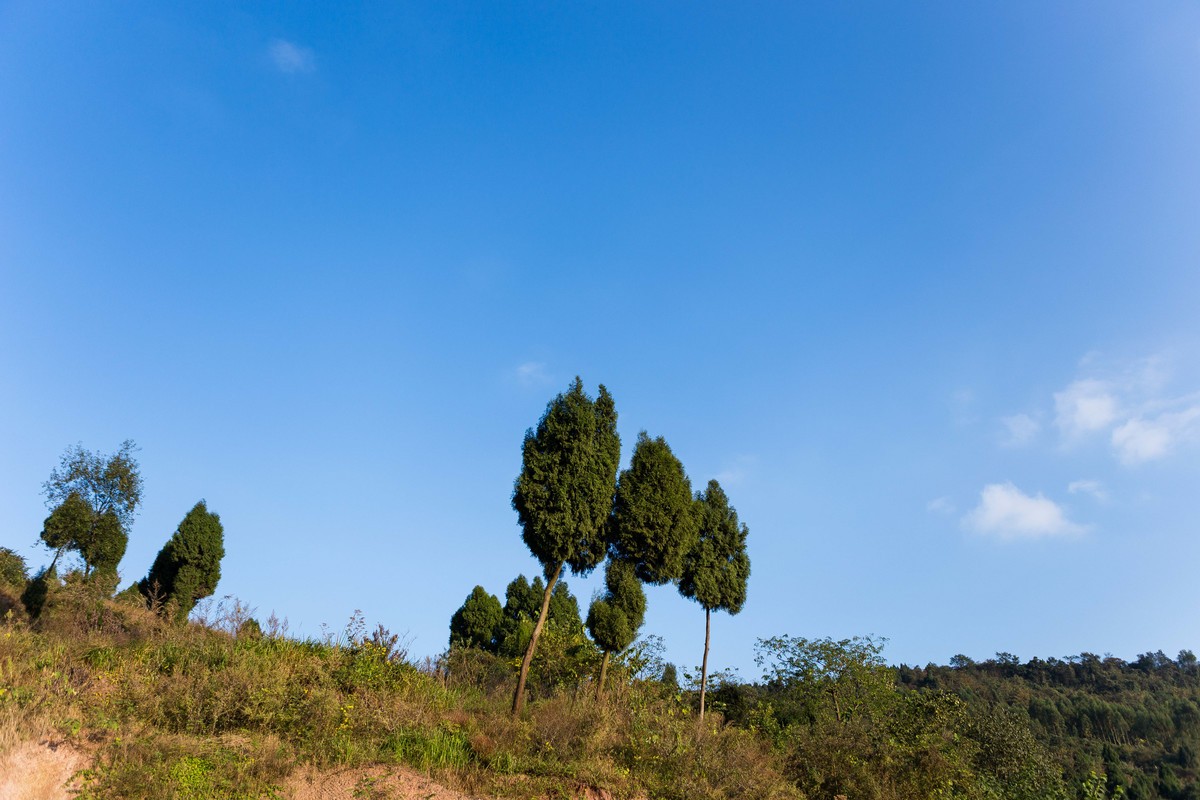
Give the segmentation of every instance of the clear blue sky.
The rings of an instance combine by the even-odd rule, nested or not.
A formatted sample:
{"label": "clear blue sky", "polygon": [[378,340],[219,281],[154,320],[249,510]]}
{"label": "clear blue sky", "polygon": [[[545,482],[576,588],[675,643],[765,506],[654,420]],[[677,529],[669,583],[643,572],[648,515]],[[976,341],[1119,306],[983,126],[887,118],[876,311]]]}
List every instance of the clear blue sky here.
{"label": "clear blue sky", "polygon": [[[1189,2],[705,4],[690,3],[104,4],[0,2],[0,542],[42,565],[40,485],[70,443],[110,452],[126,437],[139,443],[147,494],[121,571],[134,581],[198,498],[223,517],[227,550],[219,591],[286,618],[301,636],[341,627],[353,610],[411,636],[418,656],[445,648],[448,619],[477,582],[498,595],[518,572],[535,573],[509,503],[524,431],[574,376],[609,386],[617,402],[626,461],[639,429],[667,437],[697,487],[718,476],[749,528],[753,574],[743,614],[715,617],[713,661],[753,678],[756,637],[887,635],[890,660],[917,663],[1009,651],[1022,657],[1200,648],[1200,316],[1200,6]],[[671,661],[699,663],[704,614],[669,587],[650,590],[646,632],[663,636]],[[570,582],[585,608],[600,576]]]}

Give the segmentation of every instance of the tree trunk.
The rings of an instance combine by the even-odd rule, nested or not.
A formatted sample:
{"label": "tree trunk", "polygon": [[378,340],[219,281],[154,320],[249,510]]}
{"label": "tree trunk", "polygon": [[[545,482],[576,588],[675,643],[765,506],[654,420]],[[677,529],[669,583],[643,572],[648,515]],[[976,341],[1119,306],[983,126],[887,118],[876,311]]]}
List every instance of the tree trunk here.
{"label": "tree trunk", "polygon": [[521,665],[518,682],[513,701],[512,712],[514,717],[519,715],[524,704],[525,687],[536,645],[546,621],[551,594],[562,572],[563,563],[560,561],[547,583],[540,612],[533,631]]}
{"label": "tree trunk", "polygon": [[607,671],[610,659],[610,652],[606,650],[604,653],[597,687],[596,700],[598,701],[602,700]]}
{"label": "tree trunk", "polygon": [[700,712],[699,717],[701,722],[703,722],[705,711],[706,695],[707,673],[707,664],[710,640],[710,624],[711,610],[705,607],[706,617],[706,630],[704,650],[702,664],[702,675],[700,699]]}

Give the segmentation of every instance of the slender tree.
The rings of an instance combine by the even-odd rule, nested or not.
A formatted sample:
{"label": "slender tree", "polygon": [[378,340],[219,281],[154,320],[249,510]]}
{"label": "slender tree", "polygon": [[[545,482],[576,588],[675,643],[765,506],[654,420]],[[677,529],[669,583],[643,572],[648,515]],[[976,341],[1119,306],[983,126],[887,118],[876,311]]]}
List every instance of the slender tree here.
{"label": "slender tree", "polygon": [[695,504],[699,528],[698,540],[686,556],[679,590],[682,595],[699,603],[705,609],[705,633],[700,700],[700,719],[704,717],[705,709],[711,611],[724,610],[733,615],[739,613],[746,599],[750,562],[746,550],[747,526],[739,523],[736,510],[730,506],[726,495],[716,480],[710,480],[705,491],[696,495]]}
{"label": "slender tree", "polygon": [[603,656],[596,694],[597,699],[602,698],[611,654],[623,651],[633,643],[642,624],[646,607],[646,596],[631,564],[615,559],[610,559],[605,574],[606,593],[594,600],[590,607],[586,623],[590,636],[603,652]]}
{"label": "slender tree", "polygon": [[608,546],[604,525],[609,515],[620,456],[620,441],[616,429],[617,416],[612,397],[602,384],[594,401],[585,392],[578,376],[568,390],[550,402],[536,429],[527,430],[524,441],[522,470],[515,483],[512,503],[521,524],[523,540],[542,566],[547,581],[536,622],[522,661],[512,707],[514,716],[521,712],[529,669],[549,608],[552,593],[565,565],[576,575],[586,575],[603,560]]}
{"label": "slender tree", "polygon": [[616,492],[611,519],[613,544],[616,557],[633,565],[638,578],[647,584],[659,585],[679,579],[683,572],[684,558],[697,538],[697,522],[690,483],[681,464],[662,437],[651,440],[644,430],[639,436],[629,467],[621,473]]}
{"label": "slender tree", "polygon": [[159,552],[147,576],[139,584],[140,591],[147,598],[156,597],[166,602],[164,607],[172,608],[178,621],[185,620],[198,600],[213,594],[220,577],[220,563],[224,555],[223,528],[218,515],[208,511],[205,501],[201,500],[188,512],[173,535]]}
{"label": "slender tree", "polygon": [[454,614],[450,623],[450,647],[475,647],[492,652],[496,650],[502,619],[502,609],[498,599],[477,585],[461,607]]}

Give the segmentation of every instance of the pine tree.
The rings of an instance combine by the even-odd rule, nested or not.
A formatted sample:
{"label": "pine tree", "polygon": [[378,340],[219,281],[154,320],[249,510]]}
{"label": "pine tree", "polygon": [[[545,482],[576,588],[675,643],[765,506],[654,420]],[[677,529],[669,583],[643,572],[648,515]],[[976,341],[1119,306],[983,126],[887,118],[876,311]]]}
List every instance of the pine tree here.
{"label": "pine tree", "polygon": [[750,564],[746,550],[747,526],[739,523],[736,511],[729,505],[727,496],[716,480],[710,480],[705,492],[698,494],[694,502],[699,526],[698,540],[687,555],[679,588],[682,595],[699,603],[705,610],[705,634],[700,701],[700,719],[704,717],[705,707],[711,612],[715,610],[724,610],[734,615],[740,612],[746,598]]}
{"label": "pine tree", "polygon": [[523,540],[540,563],[547,580],[537,618],[523,658],[513,702],[513,715],[519,714],[524,702],[525,684],[555,586],[565,565],[576,575],[586,575],[604,559],[608,545],[604,526],[610,512],[620,455],[620,441],[616,429],[617,416],[612,397],[602,384],[594,402],[585,392],[578,376],[569,389],[550,402],[536,429],[527,430],[524,441],[522,470],[515,483],[512,503],[521,524]]}

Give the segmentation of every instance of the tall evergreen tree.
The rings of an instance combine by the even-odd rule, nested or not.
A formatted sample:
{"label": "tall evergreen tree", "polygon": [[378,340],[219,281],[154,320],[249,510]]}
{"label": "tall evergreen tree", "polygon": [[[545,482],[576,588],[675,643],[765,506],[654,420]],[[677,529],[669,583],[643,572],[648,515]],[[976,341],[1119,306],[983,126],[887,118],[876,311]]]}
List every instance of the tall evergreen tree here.
{"label": "tall evergreen tree", "polygon": [[454,614],[450,623],[450,647],[475,647],[492,652],[496,651],[502,620],[502,610],[498,599],[477,585],[461,607]]}
{"label": "tall evergreen tree", "polygon": [[208,511],[205,501],[201,500],[188,512],[173,535],[159,552],[147,576],[138,585],[144,597],[162,599],[168,608],[172,608],[178,621],[185,620],[197,601],[213,594],[220,577],[220,563],[224,555],[223,528],[218,515]]}
{"label": "tall evergreen tree", "polygon": [[682,595],[699,603],[705,609],[705,633],[700,700],[700,719],[704,717],[705,709],[711,614],[712,610],[724,610],[733,615],[739,613],[746,599],[750,562],[746,550],[747,526],[739,523],[736,510],[729,505],[727,496],[716,480],[710,480],[705,491],[695,497],[696,516],[699,521],[698,540],[685,557],[683,573],[679,586]]}
{"label": "tall evergreen tree", "polygon": [[646,607],[646,596],[631,564],[615,559],[610,559],[605,574],[606,593],[594,600],[590,607],[586,623],[590,635],[603,652],[603,656],[596,694],[598,699],[602,698],[611,654],[623,651],[633,643],[642,624]]}
{"label": "tall evergreen tree", "polygon": [[697,538],[697,522],[690,483],[681,464],[662,437],[651,440],[644,430],[639,436],[629,467],[620,474],[611,519],[614,550],[617,558],[632,564],[639,579],[654,586],[680,579],[683,572],[683,560]]}
{"label": "tall evergreen tree", "polygon": [[547,580],[537,619],[522,661],[512,709],[517,716],[524,704],[525,684],[555,586],[565,565],[575,574],[586,575],[602,561],[608,548],[604,527],[611,508],[620,455],[620,440],[616,430],[617,415],[612,397],[602,384],[594,401],[585,392],[578,376],[569,389],[550,402],[537,427],[525,433],[522,470],[515,483],[512,503],[522,526],[522,538],[541,565]]}

